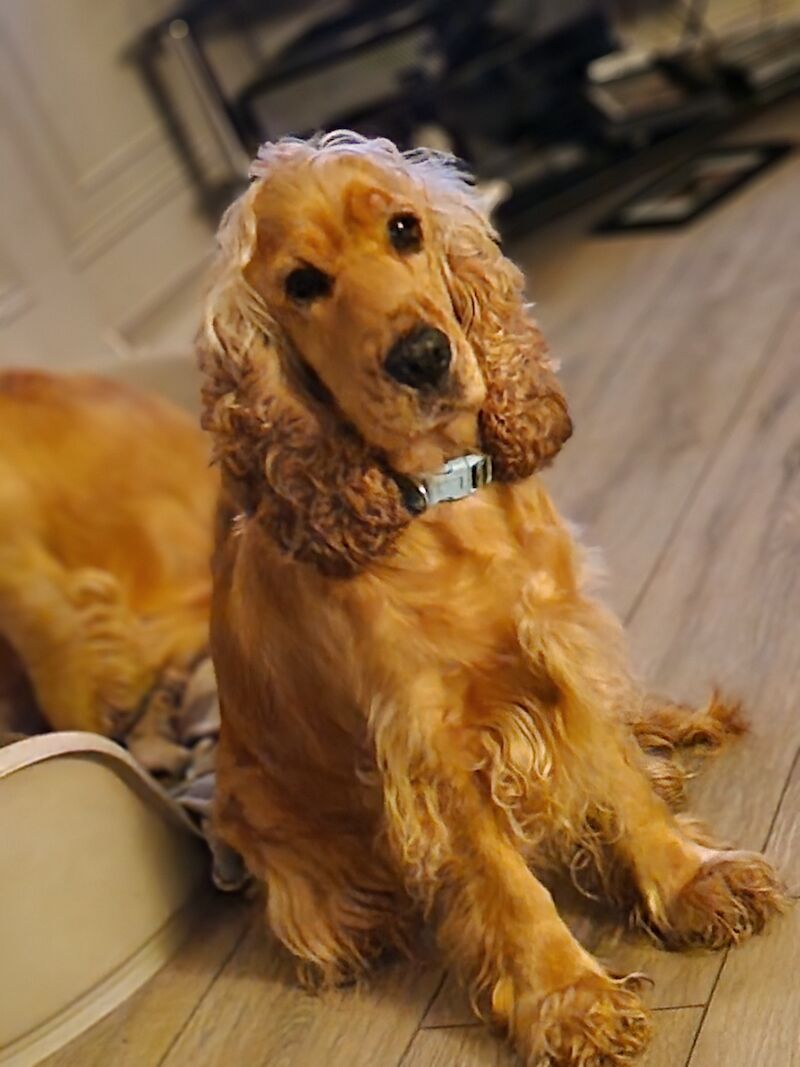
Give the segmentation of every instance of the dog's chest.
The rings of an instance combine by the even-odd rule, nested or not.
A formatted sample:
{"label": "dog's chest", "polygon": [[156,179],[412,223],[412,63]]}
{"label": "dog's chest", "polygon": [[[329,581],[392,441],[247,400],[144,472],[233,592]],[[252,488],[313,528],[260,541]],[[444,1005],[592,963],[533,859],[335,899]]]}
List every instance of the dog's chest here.
{"label": "dog's chest", "polygon": [[570,536],[541,485],[534,479],[519,487],[494,486],[466,500],[434,509],[411,527],[400,544],[397,555],[371,575],[363,590],[382,604],[369,631],[371,640],[386,641],[394,653],[404,654],[409,665],[480,665],[488,656],[513,646],[522,592],[533,575],[545,580],[555,592],[574,586],[576,565]]}

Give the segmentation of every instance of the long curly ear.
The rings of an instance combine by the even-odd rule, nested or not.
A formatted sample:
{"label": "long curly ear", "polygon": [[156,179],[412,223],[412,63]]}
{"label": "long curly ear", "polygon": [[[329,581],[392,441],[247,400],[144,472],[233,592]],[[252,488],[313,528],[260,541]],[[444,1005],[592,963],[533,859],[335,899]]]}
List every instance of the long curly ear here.
{"label": "long curly ear", "polygon": [[552,368],[545,341],[529,314],[524,295],[524,278],[518,268],[502,254],[494,232],[476,194],[451,172],[437,183],[441,194],[433,196],[435,213],[442,232],[446,278],[455,313],[473,346],[482,369],[488,395],[479,419],[483,448],[492,458],[496,478],[507,482],[526,478],[553,458],[573,432],[564,394]]}
{"label": "long curly ear", "polygon": [[199,340],[203,408],[202,425],[215,436],[215,457],[221,465],[226,489],[245,513],[256,516],[286,555],[313,564],[325,575],[343,577],[355,574],[373,560],[388,553],[400,532],[412,520],[400,489],[377,456],[331,407],[314,399],[299,383],[291,382],[280,334],[259,295],[247,282],[243,274],[256,246],[252,187],[229,210],[220,226],[218,260]]}

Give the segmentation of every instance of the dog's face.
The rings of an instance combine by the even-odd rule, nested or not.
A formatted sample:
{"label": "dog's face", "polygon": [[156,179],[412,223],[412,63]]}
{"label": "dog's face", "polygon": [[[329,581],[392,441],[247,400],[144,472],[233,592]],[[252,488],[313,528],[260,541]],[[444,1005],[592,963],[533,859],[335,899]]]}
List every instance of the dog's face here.
{"label": "dog's face", "polygon": [[438,225],[423,184],[408,173],[355,151],[308,157],[304,152],[268,172],[253,200],[257,242],[244,276],[262,299],[288,345],[285,358],[311,370],[344,415],[369,442],[385,451],[399,468],[423,462],[425,445],[455,455],[477,445],[477,415],[485,396],[485,385],[476,354],[457,318],[446,282],[448,267]]}
{"label": "dog's face", "polygon": [[341,131],[306,142],[290,140],[264,146],[252,168],[253,184],[227,212],[219,232],[220,251],[200,337],[205,427],[213,432],[227,487],[247,514],[258,512],[285,553],[335,575],[353,574],[384,554],[417,512],[405,476],[431,471],[449,458],[479,449],[491,456],[496,480],[510,482],[530,476],[556,454],[572,430],[565,399],[553,372],[542,337],[527,312],[522,275],[503,254],[475,192],[450,161],[423,153],[403,154],[391,143]]}

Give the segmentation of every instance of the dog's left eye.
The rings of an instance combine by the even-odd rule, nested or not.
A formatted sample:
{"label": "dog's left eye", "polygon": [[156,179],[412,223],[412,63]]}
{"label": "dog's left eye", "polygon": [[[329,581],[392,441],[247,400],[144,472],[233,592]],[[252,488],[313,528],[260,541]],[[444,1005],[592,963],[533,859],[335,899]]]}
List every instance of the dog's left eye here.
{"label": "dog's left eye", "polygon": [[330,295],[333,287],[333,281],[331,277],[315,267],[308,266],[298,268],[292,271],[287,277],[284,284],[286,294],[294,301],[300,303],[309,303],[317,299]]}
{"label": "dog's left eye", "polygon": [[419,251],[422,246],[422,234],[421,223],[417,217],[409,213],[402,213],[394,216],[388,222],[388,232],[390,241],[395,250],[402,253],[411,253]]}

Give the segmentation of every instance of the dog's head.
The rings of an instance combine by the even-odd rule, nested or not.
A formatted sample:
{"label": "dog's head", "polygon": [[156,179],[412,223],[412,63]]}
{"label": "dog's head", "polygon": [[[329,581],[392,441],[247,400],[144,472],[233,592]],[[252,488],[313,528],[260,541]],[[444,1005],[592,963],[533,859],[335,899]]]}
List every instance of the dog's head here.
{"label": "dog's head", "polygon": [[411,517],[402,495],[402,476],[430,471],[452,457],[481,448],[492,457],[496,478],[509,481],[529,476],[558,451],[571,429],[565,401],[548,362],[544,341],[526,313],[521,273],[503,256],[476,193],[448,159],[425,153],[402,154],[390,143],[338,132],[310,142],[284,141],[263,148],[252,170],[253,183],[227,213],[220,230],[220,253],[201,338],[206,426],[216,433],[219,455],[246,508],[263,507],[284,549],[333,573],[351,573],[382,552]]}

